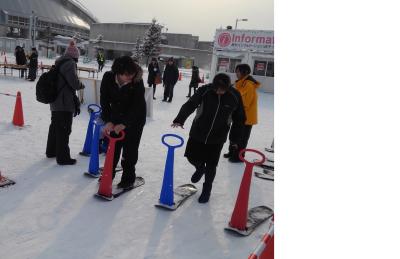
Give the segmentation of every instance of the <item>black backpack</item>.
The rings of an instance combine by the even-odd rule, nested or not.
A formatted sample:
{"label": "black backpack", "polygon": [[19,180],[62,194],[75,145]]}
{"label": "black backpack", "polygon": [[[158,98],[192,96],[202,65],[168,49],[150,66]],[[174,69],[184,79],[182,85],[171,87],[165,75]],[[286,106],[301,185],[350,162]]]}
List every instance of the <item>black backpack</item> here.
{"label": "black backpack", "polygon": [[39,79],[36,85],[36,97],[37,101],[42,103],[47,104],[54,102],[57,98],[58,95],[57,86],[56,84],[59,72],[59,69],[62,64],[69,60],[70,59],[64,59],[66,60],[62,60],[59,64],[55,65],[53,65],[49,71],[42,74]]}

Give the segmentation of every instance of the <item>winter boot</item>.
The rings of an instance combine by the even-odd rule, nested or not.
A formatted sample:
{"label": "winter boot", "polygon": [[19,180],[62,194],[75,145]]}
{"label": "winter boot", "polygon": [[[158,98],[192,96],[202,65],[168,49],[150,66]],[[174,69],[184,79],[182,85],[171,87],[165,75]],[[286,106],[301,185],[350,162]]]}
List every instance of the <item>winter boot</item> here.
{"label": "winter boot", "polygon": [[200,181],[200,180],[204,174],[205,172],[205,168],[203,167],[198,167],[193,175],[192,174],[191,181],[192,183],[196,183]]}
{"label": "winter boot", "polygon": [[212,184],[209,184],[203,183],[203,187],[202,192],[199,198],[198,197],[198,202],[201,203],[207,203],[209,200],[212,187]]}
{"label": "winter boot", "polygon": [[222,156],[225,158],[229,158],[233,156],[235,152],[236,149],[230,144],[228,149],[228,153],[226,153]]}

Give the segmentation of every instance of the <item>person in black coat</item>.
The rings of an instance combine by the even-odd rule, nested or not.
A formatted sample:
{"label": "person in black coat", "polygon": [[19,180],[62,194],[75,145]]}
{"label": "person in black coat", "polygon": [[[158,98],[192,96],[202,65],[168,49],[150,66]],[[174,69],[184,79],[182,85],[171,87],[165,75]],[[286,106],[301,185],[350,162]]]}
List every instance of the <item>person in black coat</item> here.
{"label": "person in black coat", "polygon": [[29,73],[28,77],[29,81],[35,81],[37,72],[38,62],[38,53],[35,47],[32,47],[31,53],[29,57]]}
{"label": "person in black coat", "polygon": [[177,116],[173,121],[172,127],[181,127],[182,129],[187,118],[197,109],[196,117],[194,118],[186,147],[185,154],[188,160],[196,169],[195,173],[190,177],[193,184],[197,182],[205,175],[202,192],[198,200],[201,204],[208,202],[216,172],[216,168],[218,164],[222,147],[226,141],[229,130],[231,127],[233,141],[240,141],[240,134],[244,125],[245,119],[244,109],[241,97],[239,92],[231,86],[230,78],[227,74],[220,73],[215,76],[212,83],[199,88],[196,92],[181,108]]}
{"label": "person in black coat", "polygon": [[149,87],[153,87],[153,98],[155,101],[156,83],[156,77],[159,76],[160,76],[160,69],[156,58],[152,58],[152,59],[149,65],[148,66],[148,78],[147,82]]}
{"label": "person in black coat", "polygon": [[[16,60],[17,65],[26,65],[27,61],[25,53],[23,48],[19,46],[16,46],[15,50],[15,54]],[[24,68],[20,70],[20,77],[23,78],[24,78],[25,73],[26,69],[25,70]]]}
{"label": "person in black coat", "polygon": [[114,60],[111,70],[105,73],[102,80],[100,90],[101,117],[105,124],[104,131],[117,135],[123,130],[125,131],[125,137],[123,140],[116,142],[113,165],[113,180],[115,176],[115,169],[119,161],[122,149],[122,157],[121,164],[123,169],[123,173],[118,188],[128,188],[133,186],[136,179],[135,168],[138,158],[138,150],[143,130],[146,120],[146,105],[144,95],[145,90],[142,78],[142,70],[139,65],[135,63],[131,57],[127,56],[122,56]]}
{"label": "person in black coat", "polygon": [[77,64],[79,56],[79,51],[74,42],[71,41],[65,52],[66,53],[55,61],[55,65],[59,70],[59,71],[56,83],[57,91],[57,97],[54,102],[50,103],[51,117],[51,123],[49,128],[46,151],[46,155],[49,159],[55,157],[58,164],[61,165],[72,165],[76,163],[76,159],[72,159],[70,155],[69,141],[69,137],[72,131],[72,127],[73,117],[77,116],[80,112],[80,105],[78,97],[76,95],[76,90],[83,89],[84,85],[79,81],[77,73]]}
{"label": "person in black coat", "polygon": [[191,97],[191,90],[193,87],[195,93],[197,89],[199,84],[201,81],[199,74],[199,68],[197,66],[193,66],[192,69],[192,73],[191,80],[189,86],[189,92],[187,96],[185,97]]}
{"label": "person in black coat", "polygon": [[164,97],[162,101],[165,102],[172,102],[173,97],[173,93],[174,87],[178,80],[179,76],[179,71],[177,67],[174,63],[174,61],[172,57],[169,59],[164,71],[163,76],[163,82],[165,87],[164,92]]}

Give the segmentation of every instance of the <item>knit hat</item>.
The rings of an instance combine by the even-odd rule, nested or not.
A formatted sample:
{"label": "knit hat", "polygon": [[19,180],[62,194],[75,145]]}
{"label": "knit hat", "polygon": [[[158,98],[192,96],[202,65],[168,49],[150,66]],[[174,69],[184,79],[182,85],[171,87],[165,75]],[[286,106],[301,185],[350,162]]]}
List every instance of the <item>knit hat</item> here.
{"label": "knit hat", "polygon": [[75,59],[78,59],[79,57],[79,50],[76,46],[75,41],[71,40],[69,43],[69,45],[66,49],[65,51],[65,55],[67,55]]}

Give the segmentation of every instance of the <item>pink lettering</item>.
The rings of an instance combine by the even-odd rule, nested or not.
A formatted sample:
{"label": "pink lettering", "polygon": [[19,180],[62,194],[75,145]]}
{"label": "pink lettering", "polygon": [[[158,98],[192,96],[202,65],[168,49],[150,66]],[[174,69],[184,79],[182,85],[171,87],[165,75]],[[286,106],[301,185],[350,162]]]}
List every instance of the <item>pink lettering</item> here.
{"label": "pink lettering", "polygon": [[233,35],[233,42],[240,42],[240,36],[238,35]]}
{"label": "pink lettering", "polygon": [[245,39],[246,44],[247,43],[251,42],[251,37],[250,36],[246,36]]}
{"label": "pink lettering", "polygon": [[265,38],[263,37],[256,37],[256,43],[260,43],[258,44],[262,43],[265,43]]}

